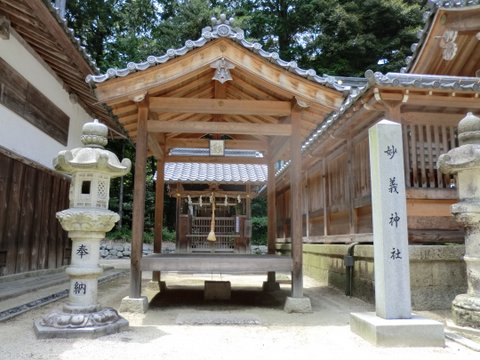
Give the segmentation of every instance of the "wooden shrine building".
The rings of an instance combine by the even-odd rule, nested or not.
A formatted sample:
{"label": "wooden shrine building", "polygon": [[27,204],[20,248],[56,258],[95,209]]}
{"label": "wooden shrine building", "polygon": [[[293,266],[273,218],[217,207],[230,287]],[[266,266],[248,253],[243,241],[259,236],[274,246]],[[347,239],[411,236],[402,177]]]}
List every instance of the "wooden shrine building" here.
{"label": "wooden shrine building", "polygon": [[[165,163],[165,179],[170,197],[176,198],[176,252],[199,253],[250,253],[250,241],[252,236],[251,213],[251,202],[257,195],[259,190],[266,182],[268,169],[265,164],[234,164],[196,163],[196,156],[210,155],[209,149],[171,149],[171,155],[190,156],[192,162]],[[256,151],[246,150],[218,149],[233,162],[237,156],[252,157],[252,161],[262,158],[262,154]],[[214,237],[215,242],[208,239],[209,235]]]}
{"label": "wooden shrine building", "polygon": [[[136,145],[134,204],[131,265],[132,287],[130,298],[140,298],[141,270],[162,271],[166,270],[227,273],[232,272],[263,272],[272,274],[276,271],[292,271],[292,297],[303,297],[302,270],[302,232],[301,201],[301,146],[303,139],[315,129],[326,115],[339,108],[351,87],[334,78],[319,77],[313,70],[302,70],[293,62],[282,61],[277,54],[264,51],[260,45],[246,41],[242,30],[234,27],[231,21],[222,16],[213,26],[205,28],[200,39],[186,42],[182,48],[169,50],[164,56],[152,56],[142,63],[129,63],[125,69],[110,69],[106,74],[87,77],[87,81],[95,85],[98,100],[110,107]],[[165,163],[254,164],[262,164],[267,167],[269,228],[269,255],[261,256],[242,254],[160,254]],[[294,215],[291,220],[293,252],[291,257],[274,255],[276,234],[275,163],[291,160],[291,211]],[[154,255],[141,257],[145,193],[145,163],[149,155],[157,158],[156,217]],[[174,149],[202,148],[210,152],[205,156],[179,155]],[[259,152],[262,157],[240,156],[225,156],[225,151],[247,150]],[[205,194],[218,192],[218,189],[207,189]],[[213,194],[217,202],[221,199]]]}
{"label": "wooden shrine building", "polygon": [[[244,39],[244,33],[223,17],[203,30],[201,38],[157,57],[152,55],[143,63],[129,63],[125,69],[109,69],[106,74],[88,76],[87,81],[95,86],[98,99],[109,106],[136,145],[131,298],[140,297],[140,271],[248,272],[253,270],[268,273],[268,280],[275,282],[275,271],[292,271],[292,297],[303,298],[302,265],[307,274],[340,288],[346,273],[342,259],[356,244],[373,242],[368,137],[368,128],[384,118],[402,124],[407,194],[408,233],[411,251],[417,243],[422,245],[413,261],[412,276],[416,276],[416,264],[432,262],[430,267],[419,268],[418,274],[432,273],[427,280],[413,281],[412,293],[413,307],[424,308],[432,303],[421,299],[439,299],[438,306],[449,306],[462,276],[436,279],[440,273],[462,274],[460,250],[429,249],[426,244],[440,245],[463,242],[463,233],[450,214],[449,205],[456,201],[455,179],[441,174],[436,168],[437,157],[457,145],[456,125],[467,113],[480,111],[480,43],[479,39],[480,9],[478,1],[458,2],[432,1],[419,42],[412,47],[414,53],[407,68],[398,73],[383,74],[366,71],[365,78],[321,77],[312,70],[299,69],[295,62],[288,62]],[[187,221],[177,240],[183,253],[160,255],[162,204],[166,164],[191,164],[184,166],[261,165],[267,167],[266,186],[261,190],[268,201],[268,256],[253,256],[233,246],[232,252],[195,250],[193,238],[206,238],[212,205],[200,236],[194,234],[187,215],[199,211],[200,196],[211,197],[217,206],[222,200],[230,205],[241,190],[249,194],[246,183],[234,194],[211,183],[200,189],[186,183],[179,170],[170,188],[173,195],[183,199],[183,210],[178,208],[179,223]],[[150,154],[158,160],[157,197],[154,255],[141,258],[145,188],[145,161]],[[373,254],[371,245],[365,245],[354,265],[359,274],[354,295],[369,300],[373,299]],[[241,150],[256,151],[262,156],[225,156],[228,152]]]}

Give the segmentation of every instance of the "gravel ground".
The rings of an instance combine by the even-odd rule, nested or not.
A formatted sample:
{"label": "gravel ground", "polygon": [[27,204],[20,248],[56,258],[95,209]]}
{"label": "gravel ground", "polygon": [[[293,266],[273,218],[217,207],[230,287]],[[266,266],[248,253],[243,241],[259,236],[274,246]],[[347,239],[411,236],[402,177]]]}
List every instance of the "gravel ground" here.
{"label": "gravel ground", "polygon": [[[169,289],[164,295],[155,296],[146,288],[144,293],[152,299],[152,305],[146,314],[122,314],[130,323],[129,329],[120,333],[93,339],[59,339],[37,340],[32,327],[33,320],[61,307],[62,302],[57,302],[32,311],[0,324],[0,359],[62,359],[66,360],[137,359],[200,360],[243,359],[286,359],[332,355],[339,358],[398,359],[476,359],[480,354],[447,339],[446,348],[377,348],[352,333],[348,325],[350,312],[373,311],[372,306],[357,299],[349,299],[337,290],[321,286],[309,278],[305,278],[305,293],[312,301],[313,312],[309,314],[287,314],[282,309],[283,298],[289,293],[289,286],[282,285],[282,290],[274,296],[267,297],[251,289],[252,281],[258,289],[264,277],[252,276],[191,276],[167,274],[163,277]],[[206,303],[197,297],[202,294],[199,286],[206,280],[220,280],[232,281],[232,303]],[[129,276],[124,276],[99,288],[99,302],[103,305],[118,308],[122,298],[129,293]],[[184,321],[189,315],[196,316],[254,319],[259,320],[251,325],[191,325]]]}

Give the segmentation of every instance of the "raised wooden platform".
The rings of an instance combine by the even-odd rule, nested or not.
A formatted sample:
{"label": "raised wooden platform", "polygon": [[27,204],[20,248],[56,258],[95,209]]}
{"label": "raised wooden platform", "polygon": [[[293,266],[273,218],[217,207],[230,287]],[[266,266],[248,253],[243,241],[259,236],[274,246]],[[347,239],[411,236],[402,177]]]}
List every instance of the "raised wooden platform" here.
{"label": "raised wooden platform", "polygon": [[146,271],[171,271],[182,272],[205,273],[227,273],[232,274],[239,273],[248,274],[272,272],[292,272],[292,261],[291,257],[275,255],[257,255],[235,254],[151,254],[141,258],[141,270]]}

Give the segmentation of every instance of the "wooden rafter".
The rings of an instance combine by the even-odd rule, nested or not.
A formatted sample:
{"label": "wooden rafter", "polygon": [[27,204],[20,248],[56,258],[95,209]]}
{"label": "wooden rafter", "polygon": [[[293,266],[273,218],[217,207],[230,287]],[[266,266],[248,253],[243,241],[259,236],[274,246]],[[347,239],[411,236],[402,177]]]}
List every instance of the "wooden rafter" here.
{"label": "wooden rafter", "polygon": [[163,132],[167,133],[171,132],[186,133],[204,133],[227,134],[265,135],[280,136],[290,136],[293,127],[289,124],[254,124],[236,123],[214,122],[200,122],[188,121],[175,123],[171,122],[149,120],[147,123],[147,128],[149,132]]}
{"label": "wooden rafter", "polygon": [[[167,149],[176,148],[185,148],[189,147],[194,148],[209,148],[209,140],[207,139],[176,138],[171,138],[166,140],[166,144],[165,145]],[[267,148],[265,141],[245,140],[225,140],[225,149],[239,149],[250,150],[265,151]]]}
{"label": "wooden rafter", "polygon": [[150,100],[150,110],[153,112],[193,113],[214,114],[254,115],[288,116],[291,111],[291,103],[286,101],[254,100],[241,100],[190,98],[152,97]]}

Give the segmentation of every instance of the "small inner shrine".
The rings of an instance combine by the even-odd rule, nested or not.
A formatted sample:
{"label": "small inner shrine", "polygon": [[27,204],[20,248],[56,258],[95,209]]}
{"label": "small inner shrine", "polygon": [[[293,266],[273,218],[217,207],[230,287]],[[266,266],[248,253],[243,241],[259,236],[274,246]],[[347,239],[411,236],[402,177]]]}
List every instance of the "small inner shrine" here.
{"label": "small inner shrine", "polygon": [[177,251],[181,252],[196,253],[206,252],[217,253],[249,253],[252,233],[251,220],[251,201],[256,195],[248,185],[208,184],[189,184],[175,183],[170,188],[170,195],[176,197],[179,201],[177,235]]}

